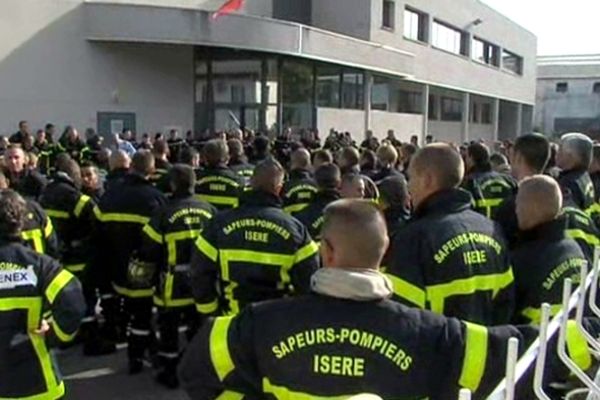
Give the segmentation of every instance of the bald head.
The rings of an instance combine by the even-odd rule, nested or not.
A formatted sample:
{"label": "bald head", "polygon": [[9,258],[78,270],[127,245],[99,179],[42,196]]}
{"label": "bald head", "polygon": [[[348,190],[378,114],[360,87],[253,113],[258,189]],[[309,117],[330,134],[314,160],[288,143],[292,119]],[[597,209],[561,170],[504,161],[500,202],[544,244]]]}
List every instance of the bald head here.
{"label": "bald head", "polygon": [[300,148],[291,153],[291,170],[298,169],[302,169],[306,170],[310,168],[311,164],[311,160],[310,153],[304,148]]}
{"label": "bald head", "polygon": [[111,171],[118,169],[130,169],[131,160],[127,153],[121,150],[118,150],[111,153],[109,160],[109,167]]}
{"label": "bald head", "polygon": [[[333,202],[324,209],[324,221],[321,234],[321,253],[325,267],[367,269],[378,269],[389,242],[385,220],[383,216],[372,202],[365,200],[355,200],[346,199]],[[356,235],[356,232],[361,232],[361,235]],[[370,240],[363,240],[366,236]]]}
{"label": "bald head", "polygon": [[285,171],[279,162],[273,159],[267,159],[259,163],[254,169],[253,175],[251,179],[251,186],[253,190],[267,192],[278,196],[283,185]]}
{"label": "bald head", "polygon": [[387,167],[393,167],[396,163],[398,156],[397,150],[391,145],[387,145],[380,146],[377,151],[377,158],[382,166]]}
{"label": "bald head", "polygon": [[229,150],[227,144],[224,140],[218,139],[214,139],[207,142],[202,149],[202,156],[205,163],[210,167],[214,167],[226,164],[229,158]]}
{"label": "bald head", "polygon": [[535,175],[525,179],[520,183],[516,203],[516,208],[519,225],[520,230],[529,230],[541,224],[552,221],[557,218],[562,208],[562,194],[558,184],[553,178],[543,175]]}

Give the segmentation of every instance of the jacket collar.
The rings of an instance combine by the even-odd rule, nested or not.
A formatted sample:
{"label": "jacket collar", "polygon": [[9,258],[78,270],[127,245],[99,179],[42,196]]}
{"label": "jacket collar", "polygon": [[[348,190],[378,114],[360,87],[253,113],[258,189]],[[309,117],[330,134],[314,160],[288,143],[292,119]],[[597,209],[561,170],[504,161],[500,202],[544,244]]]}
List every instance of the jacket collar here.
{"label": "jacket collar", "polygon": [[519,238],[522,243],[532,242],[531,241],[543,239],[550,240],[559,240],[565,237],[565,233],[567,222],[565,216],[560,216],[560,217],[552,221],[541,224],[531,229],[519,232]]}
{"label": "jacket collar", "polygon": [[334,189],[322,189],[324,190],[320,190],[315,194],[314,201],[321,201],[332,202],[340,199],[341,195],[338,190]]}
{"label": "jacket collar", "polygon": [[579,167],[581,168],[576,168],[569,170],[564,170],[560,172],[559,177],[563,178],[563,177],[567,176],[571,176],[576,177],[583,174],[587,172],[587,169],[583,168]]}
{"label": "jacket collar", "polygon": [[311,172],[305,169],[295,169],[291,171],[290,170],[289,177],[290,180],[294,180],[307,179],[312,177]]}
{"label": "jacket collar", "polygon": [[431,214],[438,213],[450,214],[457,213],[470,209],[472,200],[471,196],[467,191],[460,189],[450,189],[441,191],[434,194],[424,201],[415,212],[415,216],[418,218]]}
{"label": "jacket collar", "polygon": [[260,207],[273,207],[280,208],[282,207],[282,203],[279,197],[267,192],[258,190],[252,190],[243,193],[241,197],[240,202],[243,206]]}
{"label": "jacket collar", "polygon": [[408,221],[410,217],[410,212],[403,207],[390,207],[383,211],[385,219],[389,226],[397,223],[403,221]]}

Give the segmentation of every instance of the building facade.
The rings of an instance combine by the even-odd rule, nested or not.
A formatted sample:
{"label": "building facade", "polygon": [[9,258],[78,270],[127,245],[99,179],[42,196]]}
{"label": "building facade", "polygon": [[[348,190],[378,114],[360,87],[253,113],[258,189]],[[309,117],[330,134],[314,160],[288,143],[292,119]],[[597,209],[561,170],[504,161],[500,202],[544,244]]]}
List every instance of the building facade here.
{"label": "building facade", "polygon": [[600,138],[600,55],[575,55],[571,56],[547,56],[538,58],[538,79],[536,99],[535,123],[535,129],[550,135],[557,135],[568,132],[583,132],[597,139]]}
{"label": "building facade", "polygon": [[368,129],[383,137],[390,128],[404,141],[412,135],[433,135],[436,139],[457,142],[479,139],[489,141],[513,137],[532,129],[536,76],[536,37],[478,0],[247,0],[240,13],[211,20],[211,15],[225,0],[3,0],[0,28],[0,133],[14,132],[17,121],[26,118],[34,127],[49,122],[95,128],[105,136],[125,128],[151,133],[172,128],[201,132],[239,127],[275,133],[286,127],[294,129],[319,129],[322,135],[331,129],[350,132],[358,139]]}

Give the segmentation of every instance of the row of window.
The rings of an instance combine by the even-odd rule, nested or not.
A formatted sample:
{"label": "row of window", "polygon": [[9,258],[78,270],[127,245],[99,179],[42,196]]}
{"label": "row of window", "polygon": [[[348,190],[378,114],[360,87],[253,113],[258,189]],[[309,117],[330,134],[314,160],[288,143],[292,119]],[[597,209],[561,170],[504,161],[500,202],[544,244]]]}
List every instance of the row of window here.
{"label": "row of window", "polygon": [[[569,91],[569,87],[568,82],[560,82],[556,84],[556,89],[554,90],[558,93],[566,93]],[[596,94],[600,94],[600,82],[595,82],[592,87],[592,92]]]}
{"label": "row of window", "polygon": [[[407,6],[404,11],[404,21],[403,34],[405,38],[426,43],[430,41],[433,47],[459,55],[466,56],[470,53],[472,59],[483,64],[499,67],[519,75],[523,74],[523,58],[509,51],[502,49],[498,46],[478,37],[473,36],[468,44],[469,35],[447,23],[434,18],[431,25],[432,32],[428,32],[428,27],[429,15]],[[395,0],[383,0],[383,8],[382,25],[384,29],[395,29]]]}

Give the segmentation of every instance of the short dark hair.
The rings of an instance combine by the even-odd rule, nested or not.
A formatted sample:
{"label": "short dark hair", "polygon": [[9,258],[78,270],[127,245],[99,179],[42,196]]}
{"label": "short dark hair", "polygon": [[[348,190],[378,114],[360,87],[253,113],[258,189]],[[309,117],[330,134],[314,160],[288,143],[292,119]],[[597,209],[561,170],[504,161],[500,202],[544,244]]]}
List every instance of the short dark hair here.
{"label": "short dark hair", "polygon": [[164,154],[168,154],[169,150],[169,146],[165,140],[160,139],[155,141],[153,145],[153,152],[160,155]]}
{"label": "short dark hair", "polygon": [[58,171],[65,173],[73,182],[77,188],[81,188],[81,171],[79,166],[75,160],[69,159],[57,166]]}
{"label": "short dark hair", "polygon": [[190,146],[186,146],[181,149],[181,150],[179,154],[179,163],[188,165],[192,166],[194,158],[198,156],[199,152],[194,148]]}
{"label": "short dark hair", "polygon": [[226,162],[228,156],[229,150],[225,141],[220,139],[214,139],[207,142],[202,149],[202,155],[205,163],[209,166],[216,166],[222,163]]}
{"label": "short dark hair", "polygon": [[513,152],[521,155],[527,165],[538,173],[542,173],[545,169],[550,158],[550,143],[546,137],[540,134],[535,133],[529,134],[518,137],[513,147]]}
{"label": "short dark hair", "polygon": [[330,151],[326,149],[320,149],[313,153],[313,163],[320,162],[324,164],[325,163],[332,163],[333,161],[333,156],[332,156]]}
{"label": "short dark hair", "polygon": [[169,181],[171,185],[172,189],[175,193],[188,193],[193,194],[196,181],[196,176],[194,171],[192,167],[188,165],[182,164],[174,164],[168,173]]}
{"label": "short dark hair", "polygon": [[339,185],[341,181],[341,173],[339,167],[332,163],[322,165],[316,170],[314,175],[317,185],[321,190],[328,189],[336,189]]}
{"label": "short dark hair", "polygon": [[45,130],[47,131],[54,128],[55,126],[51,123],[47,123],[45,126]]}
{"label": "short dark hair", "polygon": [[378,187],[380,198],[392,207],[397,207],[404,206],[409,195],[407,183],[406,179],[401,175],[396,176],[390,176],[379,182]]}
{"label": "short dark hair", "polygon": [[263,136],[258,136],[254,139],[253,146],[255,151],[261,154],[263,154],[269,152],[270,148],[270,143],[269,139]]}
{"label": "short dark hair", "polygon": [[155,160],[154,156],[150,151],[146,150],[138,150],[132,157],[131,167],[131,171],[143,176],[148,176],[154,172]]}
{"label": "short dark hair", "polygon": [[476,142],[469,145],[467,149],[467,153],[477,167],[484,168],[491,168],[490,161],[490,154],[489,150],[486,145]]}
{"label": "short dark hair", "polygon": [[27,212],[26,202],[17,192],[7,189],[0,191],[0,237],[9,238],[18,238],[22,231]]}

